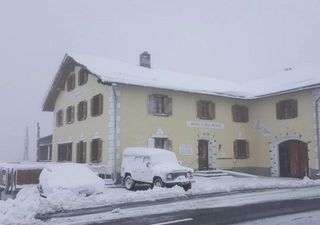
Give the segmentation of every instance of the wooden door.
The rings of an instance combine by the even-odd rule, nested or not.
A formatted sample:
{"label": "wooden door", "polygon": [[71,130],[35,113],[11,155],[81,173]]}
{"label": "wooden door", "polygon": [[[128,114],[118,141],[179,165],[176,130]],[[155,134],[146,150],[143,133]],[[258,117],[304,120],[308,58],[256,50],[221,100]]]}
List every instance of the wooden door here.
{"label": "wooden door", "polygon": [[199,140],[198,143],[198,160],[199,170],[208,170],[208,141],[204,140]]}
{"label": "wooden door", "polygon": [[296,140],[291,140],[281,143],[279,146],[279,152],[280,172],[280,176],[283,177],[293,177],[302,178],[305,176],[309,176],[309,171],[308,152],[308,148],[306,143]]}

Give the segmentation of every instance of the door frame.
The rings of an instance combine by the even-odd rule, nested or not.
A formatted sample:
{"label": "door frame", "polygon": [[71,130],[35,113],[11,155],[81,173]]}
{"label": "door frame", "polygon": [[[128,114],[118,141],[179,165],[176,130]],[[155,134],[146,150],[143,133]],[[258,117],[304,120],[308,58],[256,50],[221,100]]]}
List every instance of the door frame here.
{"label": "door frame", "polygon": [[[307,149],[309,149],[309,141],[300,136],[296,136],[295,135],[291,136],[286,136],[275,138],[269,145],[269,154],[271,166],[271,176],[274,177],[280,177],[280,168],[279,149],[279,145],[284,142],[291,140],[294,140],[303,142],[307,144]],[[309,169],[310,171],[310,166]]]}
{"label": "door frame", "polygon": [[[200,136],[199,134],[197,141],[197,164],[198,162],[198,151],[199,153],[198,147],[199,141],[208,141],[208,169],[215,169],[216,167],[216,153],[215,149],[216,147],[216,143],[213,137],[204,136]],[[199,170],[199,166],[198,164],[198,168]]]}

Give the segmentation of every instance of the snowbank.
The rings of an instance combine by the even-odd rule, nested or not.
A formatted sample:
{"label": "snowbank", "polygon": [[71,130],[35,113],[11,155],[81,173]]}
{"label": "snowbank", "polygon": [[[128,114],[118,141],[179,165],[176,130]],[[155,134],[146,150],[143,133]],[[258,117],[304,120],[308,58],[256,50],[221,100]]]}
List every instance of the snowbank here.
{"label": "snowbank", "polygon": [[18,225],[40,224],[42,223],[34,219],[39,207],[40,199],[39,193],[36,187],[35,186],[31,187],[27,187],[22,189],[17,195],[16,200],[9,199],[5,201],[0,201],[0,225],[13,225],[17,224]]}

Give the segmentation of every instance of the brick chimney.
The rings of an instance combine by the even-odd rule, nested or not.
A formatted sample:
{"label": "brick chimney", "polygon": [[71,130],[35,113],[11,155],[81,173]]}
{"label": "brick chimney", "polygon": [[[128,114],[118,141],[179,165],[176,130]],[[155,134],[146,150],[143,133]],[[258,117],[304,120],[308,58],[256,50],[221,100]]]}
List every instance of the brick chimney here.
{"label": "brick chimney", "polygon": [[144,51],[144,52],[140,54],[140,66],[147,67],[147,68],[151,68],[151,55],[146,51]]}

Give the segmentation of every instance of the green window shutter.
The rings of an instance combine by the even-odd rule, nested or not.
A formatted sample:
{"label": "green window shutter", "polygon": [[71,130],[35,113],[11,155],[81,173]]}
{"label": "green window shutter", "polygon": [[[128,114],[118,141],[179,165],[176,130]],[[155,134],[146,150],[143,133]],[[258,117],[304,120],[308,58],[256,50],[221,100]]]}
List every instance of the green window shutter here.
{"label": "green window shutter", "polygon": [[276,118],[278,119],[282,119],[281,106],[281,102],[277,102],[279,103],[276,103]]}
{"label": "green window shutter", "polygon": [[209,102],[208,105],[209,109],[208,107],[209,113],[209,118],[207,119],[214,119],[215,117],[215,104],[213,102]]}
{"label": "green window shutter", "polygon": [[297,100],[293,99],[292,98],[291,103],[293,111],[293,113],[292,118],[296,118],[298,115],[298,105]]}
{"label": "green window shutter", "polygon": [[197,101],[197,118],[201,118],[202,116],[202,102],[201,101]]}
{"label": "green window shutter", "polygon": [[243,106],[243,113],[244,117],[243,118],[243,122],[248,122],[249,120],[249,110],[247,106]]}

